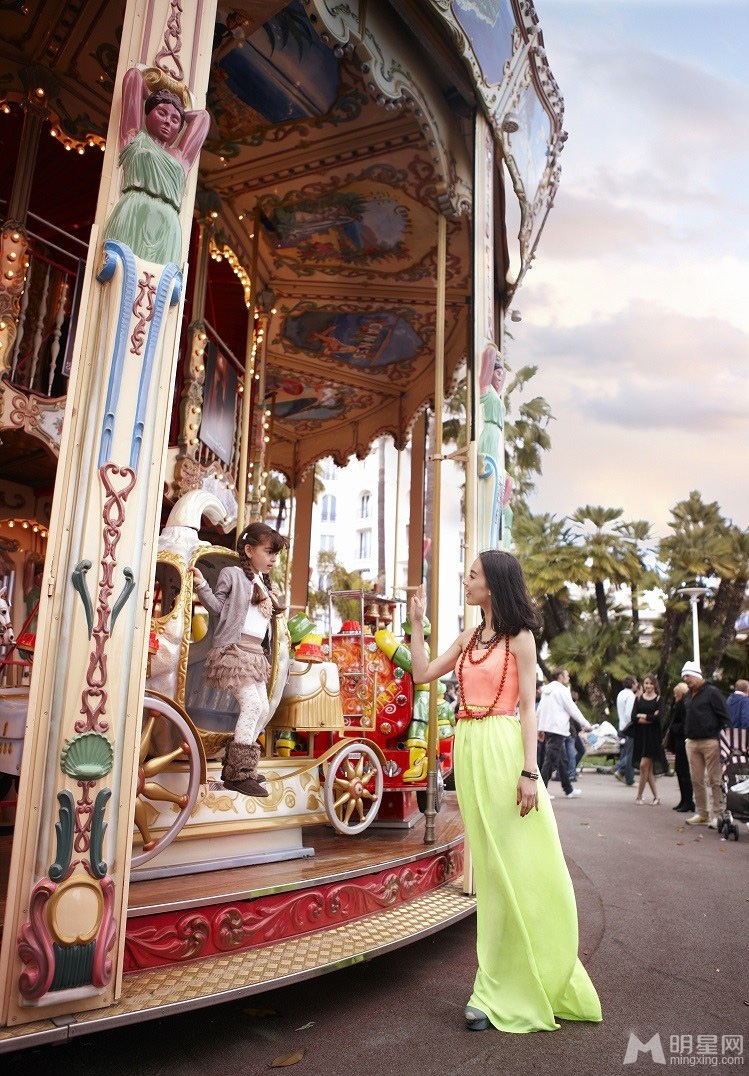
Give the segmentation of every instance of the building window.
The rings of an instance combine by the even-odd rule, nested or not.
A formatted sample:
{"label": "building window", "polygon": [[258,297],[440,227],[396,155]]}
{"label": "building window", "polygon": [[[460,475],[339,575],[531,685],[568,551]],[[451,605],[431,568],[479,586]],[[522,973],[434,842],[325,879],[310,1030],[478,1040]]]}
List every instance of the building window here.
{"label": "building window", "polygon": [[320,538],[320,551],[334,551],[334,535],[330,534],[322,534]]}
{"label": "building window", "polygon": [[333,480],[337,477],[336,472],[336,467],[332,458],[329,457],[321,461],[321,475],[324,480]]}
{"label": "building window", "polygon": [[322,499],[322,512],[321,517],[322,521],[328,521],[332,522],[336,520],[336,499],[334,495],[329,494],[325,494]]}
{"label": "building window", "polygon": [[359,558],[360,560],[369,558],[371,554],[371,530],[364,530],[359,532]]}
{"label": "building window", "polygon": [[366,491],[360,494],[359,501],[359,505],[358,518],[363,519],[367,519],[371,518],[371,494]]}
{"label": "building window", "polygon": [[329,573],[321,573],[318,578],[318,589],[325,591],[330,589],[331,582],[331,578]]}

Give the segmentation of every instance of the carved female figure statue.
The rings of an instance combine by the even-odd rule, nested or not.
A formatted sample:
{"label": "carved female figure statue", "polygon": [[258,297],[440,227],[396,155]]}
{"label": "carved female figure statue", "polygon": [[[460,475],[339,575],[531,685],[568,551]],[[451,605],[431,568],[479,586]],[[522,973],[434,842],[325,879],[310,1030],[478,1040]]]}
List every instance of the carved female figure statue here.
{"label": "carved female figure statue", "polygon": [[183,96],[164,85],[160,71],[131,68],[123,78],[123,97],[119,131],[120,165],[123,171],[122,194],[105,227],[104,238],[123,242],[141,259],[162,264],[182,264],[182,230],[179,218],[186,177],[197,158],[209,127],[209,114],[202,110],[185,111]]}
{"label": "carved female figure statue", "polygon": [[500,519],[504,477],[503,444],[504,408],[501,396],[505,381],[506,373],[501,356],[493,343],[488,343],[483,349],[479,376],[480,400],[483,418],[483,425],[477,445],[478,452],[482,458],[479,462],[479,542],[482,547],[492,549],[498,548],[500,535]]}

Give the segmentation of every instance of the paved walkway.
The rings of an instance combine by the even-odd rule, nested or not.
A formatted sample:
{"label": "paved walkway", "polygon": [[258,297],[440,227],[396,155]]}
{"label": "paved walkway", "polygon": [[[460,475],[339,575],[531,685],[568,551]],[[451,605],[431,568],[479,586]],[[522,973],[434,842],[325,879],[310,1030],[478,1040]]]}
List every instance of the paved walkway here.
{"label": "paved walkway", "polygon": [[[21,1052],[3,1058],[3,1076],[54,1076],[58,1073],[158,1076],[257,1076],[268,1071],[274,1059],[304,1051],[301,1060],[288,1070],[298,1076],[348,1076],[352,1073],[418,1076],[526,1076],[527,1072],[562,1076],[588,1076],[665,1071],[646,1054],[633,1065],[622,1067],[631,1031],[644,1043],[658,1033],[667,1064],[715,1060],[717,1067],[749,1072],[749,985],[747,969],[749,930],[749,830],[744,824],[738,844],[702,827],[691,830],[671,808],[679,799],[675,778],[659,780],[663,805],[636,807],[633,792],[607,775],[587,773],[578,780],[583,796],[568,801],[559,794],[553,803],[578,898],[581,955],[603,1000],[603,1025],[564,1024],[559,1032],[519,1036],[465,1031],[461,1014],[475,971],[474,917],[415,946],[316,980],[240,1002],[99,1035],[62,1046]],[[723,1036],[745,1035],[740,1057],[724,1049]],[[672,1056],[672,1036],[692,1036],[680,1041]]]}

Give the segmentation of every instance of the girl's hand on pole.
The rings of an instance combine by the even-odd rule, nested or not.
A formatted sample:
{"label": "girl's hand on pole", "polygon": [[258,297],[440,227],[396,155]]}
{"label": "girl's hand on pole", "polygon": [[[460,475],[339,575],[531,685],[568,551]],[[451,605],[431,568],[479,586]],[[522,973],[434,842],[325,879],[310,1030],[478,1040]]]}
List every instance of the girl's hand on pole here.
{"label": "girl's hand on pole", "polygon": [[193,580],[195,585],[199,585],[204,582],[204,578],[200,570],[196,566],[192,566],[191,571],[193,576]]}
{"label": "girl's hand on pole", "polygon": [[516,798],[516,802],[520,809],[520,816],[523,817],[529,813],[534,807],[538,811],[537,781],[527,778],[521,776],[518,780]]}

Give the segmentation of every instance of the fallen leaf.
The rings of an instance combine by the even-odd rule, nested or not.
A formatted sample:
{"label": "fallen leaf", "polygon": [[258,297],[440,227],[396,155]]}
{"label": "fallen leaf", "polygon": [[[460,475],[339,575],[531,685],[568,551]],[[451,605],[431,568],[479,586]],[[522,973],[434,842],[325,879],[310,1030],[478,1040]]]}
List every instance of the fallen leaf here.
{"label": "fallen leaf", "polygon": [[310,1028],[314,1026],[314,1022],[310,1021],[310,1022],[295,1029],[297,1031],[305,1030]]}
{"label": "fallen leaf", "polygon": [[271,1064],[270,1068],[289,1067],[295,1065],[304,1057],[304,1050],[302,1049],[288,1055],[282,1055],[275,1058]]}
{"label": "fallen leaf", "polygon": [[683,841],[676,841],[676,845],[679,846],[683,846],[685,842]]}
{"label": "fallen leaf", "polygon": [[257,1018],[272,1017],[276,1017],[279,1015],[277,1011],[269,1008],[253,1008],[252,1007],[241,1010],[246,1015]]}

